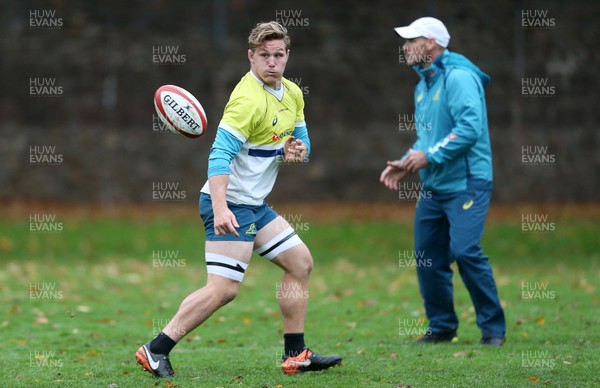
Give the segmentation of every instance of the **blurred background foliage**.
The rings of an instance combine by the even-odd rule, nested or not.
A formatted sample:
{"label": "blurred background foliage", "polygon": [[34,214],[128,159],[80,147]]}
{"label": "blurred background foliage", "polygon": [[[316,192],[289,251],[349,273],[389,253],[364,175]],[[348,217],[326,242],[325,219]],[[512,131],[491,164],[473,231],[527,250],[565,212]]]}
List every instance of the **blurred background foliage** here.
{"label": "blurred background foliage", "polygon": [[[248,32],[257,21],[279,20],[288,25],[293,47],[285,76],[300,84],[305,94],[307,120],[314,150],[307,166],[285,166],[271,200],[397,200],[397,193],[388,192],[377,181],[387,159],[398,158],[415,141],[415,133],[399,130],[400,116],[413,114],[412,92],[418,76],[403,63],[399,51],[403,42],[392,29],[427,14],[444,20],[451,34],[450,49],[465,54],[493,78],[486,92],[495,168],[494,201],[594,201],[598,199],[600,160],[598,122],[598,52],[593,41],[599,34],[600,4],[587,1],[398,1],[384,0],[329,2],[315,0],[291,1],[226,0],[138,1],[13,1],[3,1],[0,21],[2,77],[0,103],[0,198],[95,202],[103,204],[152,201],[153,182],[176,182],[192,202],[206,179],[207,156],[228,95],[249,67],[246,56]],[[190,140],[162,131],[156,120],[152,99],[154,91],[162,84],[177,84],[191,91],[202,102],[209,119],[209,132],[199,140]],[[556,161],[549,165],[522,165],[522,147],[542,146]],[[523,96],[522,78],[543,79],[556,90],[553,96]],[[52,147],[63,160],[57,165],[30,164],[31,147]],[[554,21],[552,28],[523,28],[523,13],[535,9]],[[46,80],[61,88],[60,95],[31,95],[31,80]],[[176,50],[176,63],[157,62],[154,50]],[[62,21],[57,28],[34,28],[30,19]]]}

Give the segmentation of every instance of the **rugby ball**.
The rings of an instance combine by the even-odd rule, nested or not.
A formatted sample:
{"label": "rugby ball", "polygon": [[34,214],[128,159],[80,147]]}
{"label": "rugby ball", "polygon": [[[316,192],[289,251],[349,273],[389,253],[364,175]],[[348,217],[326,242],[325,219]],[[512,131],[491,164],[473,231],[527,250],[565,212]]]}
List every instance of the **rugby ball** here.
{"label": "rugby ball", "polygon": [[163,85],[156,90],[154,97],[154,104],[158,115],[162,122],[173,132],[189,138],[197,138],[204,134],[207,126],[207,118],[204,109],[197,99],[190,93],[183,88],[173,85]]}

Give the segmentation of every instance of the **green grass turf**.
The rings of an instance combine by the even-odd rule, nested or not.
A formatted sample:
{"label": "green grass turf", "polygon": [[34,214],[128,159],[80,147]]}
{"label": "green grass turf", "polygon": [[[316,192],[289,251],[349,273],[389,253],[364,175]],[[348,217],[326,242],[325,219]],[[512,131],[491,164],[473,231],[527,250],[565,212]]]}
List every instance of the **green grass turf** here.
{"label": "green grass turf", "polygon": [[[365,386],[462,387],[535,386],[547,384],[564,387],[597,386],[600,382],[598,371],[600,259],[598,244],[599,224],[573,219],[558,220],[555,232],[524,234],[518,223],[488,222],[483,243],[492,263],[508,321],[508,342],[501,348],[481,347],[471,302],[458,274],[455,278],[456,311],[460,318],[459,339],[456,343],[425,346],[414,343],[416,335],[426,329],[414,268],[409,268],[400,258],[412,249],[412,221],[378,223],[347,220],[323,223],[308,222],[299,233],[311,249],[316,264],[311,280],[310,299],[306,330],[307,344],[322,354],[341,354],[345,365],[323,372],[293,376],[282,375],[278,362],[282,349],[281,317],[275,299],[281,272],[274,266],[254,256],[238,298],[221,310],[175,348],[171,358],[177,373],[175,379],[155,380],[134,363],[134,351],[163,327],[186,295],[203,285],[206,276],[203,260],[203,231],[200,220],[162,217],[139,220],[117,218],[63,218],[63,230],[58,234],[31,233],[28,222],[0,221],[0,307],[0,340],[3,360],[0,377],[3,386],[128,387],[158,386],[203,387],[338,387]],[[529,299],[523,297],[524,287],[546,288]],[[170,267],[155,261],[156,254],[171,256]]]}

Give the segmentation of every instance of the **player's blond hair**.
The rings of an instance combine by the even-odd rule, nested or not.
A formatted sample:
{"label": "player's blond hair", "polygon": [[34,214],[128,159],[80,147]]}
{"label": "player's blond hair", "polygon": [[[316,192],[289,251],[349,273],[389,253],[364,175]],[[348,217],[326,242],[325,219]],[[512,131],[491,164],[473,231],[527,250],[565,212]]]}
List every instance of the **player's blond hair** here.
{"label": "player's blond hair", "polygon": [[253,51],[267,41],[272,40],[283,40],[287,51],[290,47],[291,40],[287,34],[287,29],[279,23],[275,21],[271,21],[269,22],[262,22],[257,24],[252,30],[248,38],[249,49]]}

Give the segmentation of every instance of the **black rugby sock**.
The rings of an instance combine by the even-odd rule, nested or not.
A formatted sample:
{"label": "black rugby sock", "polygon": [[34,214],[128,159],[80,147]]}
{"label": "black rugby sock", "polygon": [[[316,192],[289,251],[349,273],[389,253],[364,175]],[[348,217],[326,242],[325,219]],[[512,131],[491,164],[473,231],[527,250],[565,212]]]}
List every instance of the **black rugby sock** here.
{"label": "black rugby sock", "polygon": [[303,351],[305,347],[304,337],[304,333],[289,333],[284,335],[284,351],[285,357],[295,357]]}
{"label": "black rugby sock", "polygon": [[173,348],[176,344],[176,342],[165,334],[162,330],[149,344],[149,349],[152,353],[164,355],[168,355]]}

